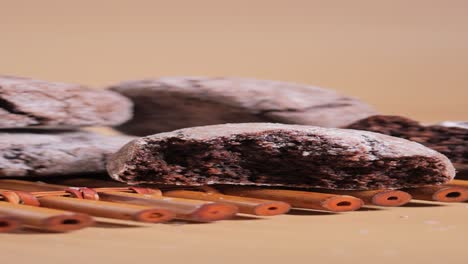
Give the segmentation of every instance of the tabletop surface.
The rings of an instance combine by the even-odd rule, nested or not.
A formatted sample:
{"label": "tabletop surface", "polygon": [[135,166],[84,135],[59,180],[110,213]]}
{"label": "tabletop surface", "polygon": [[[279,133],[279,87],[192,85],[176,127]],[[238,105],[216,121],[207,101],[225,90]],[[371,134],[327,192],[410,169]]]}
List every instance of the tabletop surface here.
{"label": "tabletop surface", "polygon": [[244,215],[232,220],[203,224],[176,222],[168,224],[142,224],[133,222],[99,219],[97,226],[65,234],[40,233],[28,230],[15,234],[0,234],[0,255],[3,260],[10,260],[16,263],[108,263],[127,263],[131,262],[148,263],[281,263],[289,262],[344,263],[437,263],[461,264],[466,262],[468,255],[466,248],[468,229],[468,203],[444,204],[429,202],[419,202],[396,208],[369,207],[355,212],[340,213],[300,210],[293,210],[287,215],[260,218]]}

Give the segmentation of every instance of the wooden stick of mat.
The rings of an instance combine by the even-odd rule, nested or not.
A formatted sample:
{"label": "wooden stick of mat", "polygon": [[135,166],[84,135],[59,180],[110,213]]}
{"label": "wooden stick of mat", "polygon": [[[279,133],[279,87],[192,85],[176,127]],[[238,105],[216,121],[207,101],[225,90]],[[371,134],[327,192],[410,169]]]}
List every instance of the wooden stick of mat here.
{"label": "wooden stick of mat", "polygon": [[450,186],[454,186],[468,188],[468,180],[459,180],[455,179],[451,181],[444,185]]}
{"label": "wooden stick of mat", "polygon": [[224,194],[264,199],[282,201],[291,205],[292,207],[322,210],[337,212],[353,211],[362,207],[364,203],[361,199],[347,195],[340,195],[303,191],[259,188],[257,187],[244,187],[236,186],[232,187],[228,186],[221,186],[220,189]]}
{"label": "wooden stick of mat", "polygon": [[69,187],[65,186],[64,186],[39,182],[38,182],[19,180],[3,179],[1,180],[0,181],[0,188],[4,189],[13,190],[19,190],[29,192],[54,191],[62,191]]}
{"label": "wooden stick of mat", "polygon": [[240,213],[250,214],[262,216],[272,216],[286,213],[290,210],[290,205],[285,202],[261,199],[226,195],[221,194],[217,193],[211,193],[195,191],[181,190],[174,190],[170,191],[164,192],[164,196],[171,197],[218,202],[230,204],[234,205],[238,207]]}
{"label": "wooden stick of mat", "polygon": [[22,225],[20,220],[10,216],[0,214],[0,233],[11,232],[19,229],[21,226]]}
{"label": "wooden stick of mat", "polygon": [[92,218],[85,214],[71,212],[25,205],[15,204],[3,201],[0,201],[0,214],[9,216],[19,220],[26,226],[32,227],[38,229],[53,232],[66,232],[81,229],[89,226],[94,223]]}
{"label": "wooden stick of mat", "polygon": [[413,198],[409,193],[399,190],[374,190],[356,191],[352,191],[324,190],[320,189],[318,192],[328,193],[342,195],[348,195],[353,196],[359,198],[363,200],[365,204],[373,205],[382,206],[388,207],[401,206],[408,203]]}
{"label": "wooden stick of mat", "polygon": [[[37,196],[52,195],[51,191],[57,191],[56,195],[66,195],[65,190],[69,188],[68,186],[53,184],[42,182],[35,182],[19,180],[9,180],[0,180],[0,187],[6,189],[27,191],[28,192],[33,192]],[[112,181],[96,181],[103,184],[98,186],[95,182],[92,187],[98,187],[103,191],[107,190],[112,191],[130,192],[134,192],[133,188],[135,187],[119,183],[114,184]],[[142,189],[151,190],[152,194],[157,195],[163,195],[161,191],[157,189],[140,188],[138,189]],[[75,186],[86,187],[91,187],[86,185],[73,185]],[[91,179],[89,182],[93,182]]]}
{"label": "wooden stick of mat", "polygon": [[238,211],[237,207],[229,204],[214,202],[210,202],[195,200],[160,196],[160,197],[148,195],[144,195],[132,193],[114,192],[99,192],[100,199],[105,201],[120,202],[150,206],[154,206],[160,208],[164,208],[175,212],[177,220],[178,219],[201,222],[208,222],[232,218]]}
{"label": "wooden stick of mat", "polygon": [[[71,186],[95,188],[103,189],[107,188],[111,189],[122,188],[128,188],[134,186],[123,183],[111,180],[96,179],[90,178],[78,178],[72,177],[74,178],[63,178],[51,179],[51,183],[57,184]],[[148,188],[152,190],[158,190],[163,189],[167,191],[172,190],[182,190],[180,189],[189,190],[194,190],[209,189],[209,186],[190,186],[168,185],[144,184],[143,187]],[[213,188],[210,189],[214,190]]]}
{"label": "wooden stick of mat", "polygon": [[80,199],[58,196],[45,196],[43,197],[39,197],[38,199],[42,207],[52,208],[84,213],[94,216],[101,217],[152,223],[160,223],[172,220],[175,216],[173,212],[162,208],[155,208],[155,207],[111,202]]}
{"label": "wooden stick of mat", "polygon": [[463,202],[468,200],[468,188],[458,186],[442,185],[437,185],[435,186],[428,186],[415,188],[405,189],[404,190],[412,195],[413,199],[422,200],[432,201],[447,202]]}

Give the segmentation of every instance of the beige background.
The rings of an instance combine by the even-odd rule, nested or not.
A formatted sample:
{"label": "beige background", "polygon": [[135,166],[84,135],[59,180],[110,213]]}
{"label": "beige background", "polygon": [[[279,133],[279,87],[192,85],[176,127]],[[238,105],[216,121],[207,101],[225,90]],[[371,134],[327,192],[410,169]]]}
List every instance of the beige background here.
{"label": "beige background", "polygon": [[[261,1],[257,0],[245,1],[121,1],[113,0],[50,1],[0,0],[0,73],[102,86],[122,80],[169,75],[243,76],[308,83],[332,88],[367,100],[383,112],[408,115],[427,122],[451,119],[468,119],[467,101],[468,91],[468,2],[463,0],[325,1]],[[165,225],[134,227],[104,224],[70,234],[16,234],[0,235],[0,260],[14,263],[110,263],[220,263],[466,263],[468,258],[466,251],[468,208],[465,204],[431,207],[407,207],[338,214],[287,215],[265,220],[234,220],[211,224]]]}
{"label": "beige background", "polygon": [[0,0],[0,73],[101,86],[128,79],[174,75],[240,76],[301,82],[332,88],[368,101],[385,113],[407,115],[428,122],[450,119],[468,119],[467,100],[468,92],[468,2],[464,0],[367,0],[344,1],[291,0],[287,1],[263,0],[239,0],[235,1],[215,0],[179,1],[97,0],[40,0]]}

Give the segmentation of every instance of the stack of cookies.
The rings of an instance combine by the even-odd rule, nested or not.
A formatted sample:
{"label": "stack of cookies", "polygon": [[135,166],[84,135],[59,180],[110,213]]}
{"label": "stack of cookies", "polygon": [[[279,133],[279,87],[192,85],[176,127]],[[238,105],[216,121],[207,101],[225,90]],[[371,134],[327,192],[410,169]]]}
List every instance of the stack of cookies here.
{"label": "stack of cookies", "polygon": [[[186,185],[226,184],[320,188],[345,190],[392,189],[447,183],[455,176],[455,168],[449,159],[438,151],[448,155],[455,151],[455,165],[461,166],[467,162],[467,128],[440,130],[440,133],[424,131],[415,126],[401,126],[402,131],[408,128],[408,132],[394,133],[395,125],[379,130],[373,121],[378,113],[367,104],[355,98],[342,95],[330,90],[312,86],[281,82],[233,78],[176,77],[124,82],[99,91],[76,85],[52,83],[20,78],[2,77],[0,81],[0,127],[2,131],[0,142],[0,177],[51,176],[104,173],[105,169],[113,179],[132,184],[148,183]],[[130,136],[103,136],[81,130],[86,126],[110,126]]]}
{"label": "stack of cookies", "polygon": [[83,130],[83,128],[91,126],[117,126],[130,119],[132,115],[132,104],[127,98],[109,90],[94,89],[74,84],[48,82],[18,77],[0,76],[0,178],[11,177],[28,177],[51,176],[78,175],[92,173],[105,173],[105,165],[107,157],[133,138],[128,136],[106,136]]}

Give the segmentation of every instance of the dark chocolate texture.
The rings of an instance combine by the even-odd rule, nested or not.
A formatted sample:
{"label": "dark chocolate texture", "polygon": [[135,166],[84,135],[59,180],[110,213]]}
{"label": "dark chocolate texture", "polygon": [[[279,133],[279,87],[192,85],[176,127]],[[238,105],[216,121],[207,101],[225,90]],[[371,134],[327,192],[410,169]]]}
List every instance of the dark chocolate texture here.
{"label": "dark chocolate texture", "polygon": [[116,128],[125,133],[142,136],[189,127],[229,123],[266,122],[272,122],[321,126],[326,127],[341,127],[368,116],[377,114],[370,106],[357,99],[339,94],[332,90],[306,85],[275,81],[237,78],[179,77],[165,77],[165,78],[123,82],[110,88],[130,98],[134,103],[135,116],[132,120]]}
{"label": "dark chocolate texture", "polygon": [[25,128],[36,127],[59,128],[90,126],[118,125],[130,119],[132,112],[132,103],[126,98],[112,91],[101,89],[92,89],[80,85],[63,83],[48,82],[18,77],[0,76],[0,129],[11,128]]}
{"label": "dark chocolate texture", "polygon": [[468,169],[468,129],[460,126],[452,126],[434,125],[424,126],[418,122],[405,117],[397,116],[392,116],[378,115],[363,119],[352,124],[348,128],[371,131],[393,136],[403,138],[420,143],[447,156],[458,170],[464,170]]}
{"label": "dark chocolate texture", "polygon": [[218,125],[189,128],[166,133],[162,133],[133,140],[111,157],[107,167],[112,178],[132,184],[141,183],[173,184],[180,185],[233,184],[302,187],[356,190],[413,187],[447,182],[454,177],[454,168],[445,156],[420,144],[402,139],[365,131],[267,123],[246,123]]}

